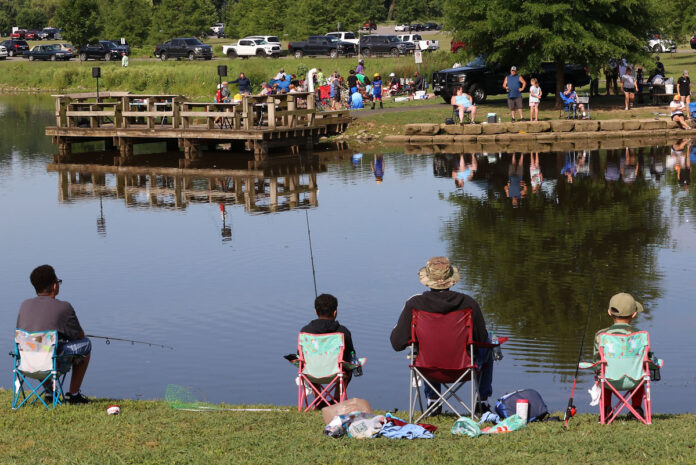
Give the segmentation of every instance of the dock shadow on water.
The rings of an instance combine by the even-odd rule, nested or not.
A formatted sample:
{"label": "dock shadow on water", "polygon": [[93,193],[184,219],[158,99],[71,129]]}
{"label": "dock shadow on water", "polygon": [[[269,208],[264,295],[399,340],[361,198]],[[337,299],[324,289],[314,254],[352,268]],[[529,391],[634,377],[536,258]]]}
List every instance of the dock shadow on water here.
{"label": "dock shadow on water", "polygon": [[[292,404],[296,399],[295,370],[280,356],[296,349],[298,329],[314,317],[312,274],[307,241],[305,210],[311,225],[318,289],[338,296],[340,322],[351,329],[358,355],[369,357],[364,376],[351,382],[348,394],[365,398],[378,408],[406,408],[408,369],[404,353],[394,353],[387,339],[407,297],[423,290],[415,274],[431,255],[447,254],[463,273],[457,288],[479,300],[489,327],[510,338],[503,360],[494,367],[494,397],[519,388],[537,388],[553,410],[565,408],[590,295],[594,294],[585,354],[590,357],[592,333],[611,324],[605,309],[611,294],[630,291],[646,308],[636,326],[650,331],[655,352],[667,361],[661,381],[652,386],[656,412],[683,412],[695,379],[688,363],[696,354],[687,342],[696,319],[690,309],[696,293],[689,284],[696,267],[696,191],[691,181],[691,141],[671,141],[667,144],[587,151],[438,153],[384,148],[355,150],[330,148],[271,158],[261,166],[251,157],[220,150],[182,161],[183,153],[161,152],[161,147],[123,159],[96,146],[54,159],[54,148],[41,129],[52,122],[52,105],[16,97],[1,97],[0,104],[0,165],[0,208],[5,218],[0,227],[6,250],[0,278],[6,285],[6,304],[2,326],[8,350],[19,303],[33,293],[27,275],[35,265],[50,262],[64,281],[60,297],[73,303],[87,332],[146,340],[176,346],[174,353],[127,345],[96,345],[84,387],[87,394],[102,397],[163,397],[167,383],[195,387],[212,402]],[[589,411],[583,388],[592,378],[584,374],[575,397],[581,410]]]}

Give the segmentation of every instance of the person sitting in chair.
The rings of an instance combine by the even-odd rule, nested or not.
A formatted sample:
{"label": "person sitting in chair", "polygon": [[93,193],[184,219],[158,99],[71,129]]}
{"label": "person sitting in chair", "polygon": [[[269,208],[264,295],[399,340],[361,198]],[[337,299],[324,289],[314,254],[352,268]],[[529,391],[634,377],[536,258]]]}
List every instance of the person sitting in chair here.
{"label": "person sitting in chair", "polygon": [[462,87],[458,86],[455,91],[455,95],[451,99],[451,104],[457,107],[460,123],[463,123],[465,113],[470,113],[471,121],[472,124],[475,123],[475,119],[477,108],[473,102],[473,98],[468,94],[464,93]]}
{"label": "person sitting in chair", "polygon": [[[336,298],[330,294],[321,294],[315,300],[314,306],[317,318],[313,320],[302,328],[300,332],[314,334],[343,333],[344,339],[343,361],[350,364],[355,351],[352,339],[351,332],[337,321],[336,322],[338,302]],[[352,372],[348,370],[344,369],[344,385],[346,388],[352,377]],[[339,387],[337,384],[336,389],[335,398],[339,399]]]}
{"label": "person sitting in chair", "polygon": [[582,119],[586,118],[586,115],[584,105],[581,103],[577,103],[577,94],[574,89],[572,84],[568,83],[564,92],[563,93],[563,97],[564,103],[571,105],[576,105],[582,114]]}
{"label": "person sitting in chair", "polygon": [[[402,351],[408,347],[411,339],[412,310],[416,309],[427,312],[444,314],[457,310],[472,309],[473,340],[480,342],[490,342],[484,318],[478,303],[471,297],[465,294],[450,290],[460,279],[459,269],[451,265],[448,257],[433,257],[427,261],[427,265],[419,270],[419,281],[430,289],[407,300],[396,325],[391,333],[390,341],[395,351]],[[482,367],[479,389],[480,402],[476,405],[476,410],[482,412],[490,408],[485,402],[492,393],[492,377],[493,371],[488,348],[476,348],[476,364]],[[438,402],[438,395],[426,384],[424,388],[425,395],[428,400],[428,408],[434,403]],[[440,383],[433,382],[433,387],[439,391]],[[441,412],[441,406],[433,412],[434,416]]]}
{"label": "person sitting in chair", "polygon": [[16,327],[24,331],[33,332],[57,330],[58,336],[57,355],[72,356],[72,372],[69,392],[65,392],[65,398],[68,404],[83,404],[89,402],[88,398],[81,393],[80,389],[90,360],[91,348],[91,341],[87,338],[70,303],[56,299],[63,281],[57,278],[54,268],[49,265],[41,265],[33,270],[30,276],[30,280],[38,296],[25,300],[20,307]]}

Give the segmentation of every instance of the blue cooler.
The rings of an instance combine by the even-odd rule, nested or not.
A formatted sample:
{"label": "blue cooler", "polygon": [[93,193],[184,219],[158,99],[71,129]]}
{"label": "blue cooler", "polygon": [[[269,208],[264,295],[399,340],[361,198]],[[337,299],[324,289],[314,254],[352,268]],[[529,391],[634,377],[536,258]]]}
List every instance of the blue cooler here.
{"label": "blue cooler", "polygon": [[696,102],[692,102],[690,103],[689,104],[689,111],[690,117],[695,118],[696,118]]}

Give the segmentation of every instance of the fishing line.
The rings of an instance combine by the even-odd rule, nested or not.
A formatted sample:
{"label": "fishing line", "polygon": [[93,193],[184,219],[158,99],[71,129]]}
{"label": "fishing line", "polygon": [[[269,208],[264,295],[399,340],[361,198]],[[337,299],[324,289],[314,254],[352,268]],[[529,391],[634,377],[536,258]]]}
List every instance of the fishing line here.
{"label": "fishing line", "polygon": [[307,210],[305,208],[305,212],[307,229],[309,245],[310,255],[312,270],[314,288],[315,298],[316,298],[318,294],[317,291],[316,276],[314,260],[313,255],[313,250],[312,246],[311,233]]}
{"label": "fishing line", "polygon": [[591,289],[589,295],[587,313],[586,322],[579,350],[578,356],[571,394],[564,417],[564,430],[567,430],[567,428],[570,417],[574,416],[576,409],[574,405],[574,394],[579,370],[579,366],[581,359],[587,332],[589,326],[592,302],[594,294],[594,288],[597,276],[593,271],[593,276]]}
{"label": "fishing line", "polygon": [[121,338],[93,335],[86,335],[86,337],[93,338],[105,339],[105,342],[108,346],[112,340],[116,341],[129,342],[133,345],[136,344],[142,344],[147,345],[151,347],[159,347],[174,350],[174,347],[166,345],[144,341],[141,341]]}

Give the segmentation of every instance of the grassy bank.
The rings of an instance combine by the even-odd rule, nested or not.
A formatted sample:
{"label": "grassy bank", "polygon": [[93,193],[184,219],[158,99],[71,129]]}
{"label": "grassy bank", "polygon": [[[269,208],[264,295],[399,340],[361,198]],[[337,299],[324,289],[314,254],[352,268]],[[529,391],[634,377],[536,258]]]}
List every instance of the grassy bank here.
{"label": "grassy bank", "polygon": [[304,463],[361,464],[400,461],[406,463],[513,463],[517,464],[560,463],[582,464],[621,463],[631,460],[646,463],[692,463],[696,453],[696,441],[693,432],[696,427],[696,415],[657,415],[652,426],[625,421],[609,426],[597,425],[597,415],[582,415],[573,419],[568,432],[563,432],[559,422],[531,424],[523,430],[506,435],[480,438],[455,437],[449,432],[455,417],[441,416],[431,421],[440,428],[434,439],[417,441],[378,439],[368,440],[332,439],[322,435],[323,423],[319,412],[302,414],[292,409],[288,412],[190,412],[173,410],[163,401],[119,401],[123,413],[119,416],[107,416],[106,409],[112,400],[99,400],[84,406],[64,406],[51,413],[35,405],[10,412],[10,393],[6,391],[0,393],[0,463],[151,464],[215,464],[219,463],[252,464],[289,464]]}

